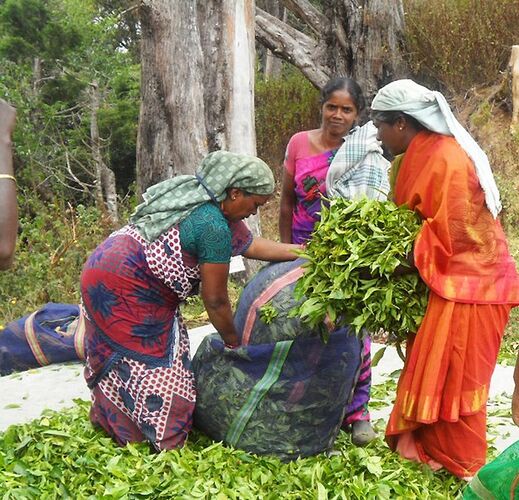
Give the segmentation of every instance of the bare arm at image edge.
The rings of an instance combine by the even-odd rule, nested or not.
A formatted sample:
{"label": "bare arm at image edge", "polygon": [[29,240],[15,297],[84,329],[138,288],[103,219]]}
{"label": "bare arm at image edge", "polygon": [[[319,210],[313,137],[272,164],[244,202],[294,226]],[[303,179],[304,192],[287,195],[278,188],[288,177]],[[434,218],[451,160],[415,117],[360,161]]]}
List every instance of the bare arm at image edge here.
{"label": "bare arm at image edge", "polygon": [[13,263],[18,224],[18,217],[16,195],[16,182],[10,177],[14,177],[12,150],[12,133],[14,129],[16,113],[15,109],[7,103],[0,99],[0,270],[6,270],[10,268]]}

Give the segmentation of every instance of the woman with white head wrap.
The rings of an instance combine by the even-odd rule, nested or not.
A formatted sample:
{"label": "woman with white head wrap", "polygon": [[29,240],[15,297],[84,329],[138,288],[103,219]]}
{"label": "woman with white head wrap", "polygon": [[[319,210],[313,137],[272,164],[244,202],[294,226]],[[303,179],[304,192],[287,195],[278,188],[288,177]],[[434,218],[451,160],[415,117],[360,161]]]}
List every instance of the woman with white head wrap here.
{"label": "woman with white head wrap", "polygon": [[410,80],[398,80],[380,89],[372,103],[372,118],[378,129],[378,137],[395,157],[391,175],[393,198],[398,205],[406,205],[423,217],[423,227],[414,245],[413,262],[430,291],[428,308],[418,332],[409,338],[405,366],[400,377],[395,404],[386,431],[386,437],[391,447],[405,457],[429,464],[433,469],[444,467],[459,477],[472,477],[486,461],[486,403],[491,375],[495,365],[501,339],[512,307],[519,304],[519,278],[497,215],[501,208],[498,191],[486,155],[454,116],[442,94],[428,89]]}

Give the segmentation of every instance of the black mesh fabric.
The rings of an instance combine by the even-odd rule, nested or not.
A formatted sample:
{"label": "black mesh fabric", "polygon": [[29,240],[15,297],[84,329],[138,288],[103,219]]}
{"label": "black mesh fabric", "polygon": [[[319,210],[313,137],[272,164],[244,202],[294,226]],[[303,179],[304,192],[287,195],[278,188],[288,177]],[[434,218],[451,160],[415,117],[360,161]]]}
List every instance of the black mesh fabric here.
{"label": "black mesh fabric", "polygon": [[[197,404],[195,414],[195,425],[214,439],[227,442],[228,431],[256,385],[265,375],[277,343],[289,340],[293,342],[277,379],[255,407],[235,446],[254,453],[276,455],[285,461],[327,451],[332,447],[342,422],[346,405],[350,398],[359,369],[361,354],[361,342],[346,327],[332,333],[327,343],[322,342],[319,333],[308,328],[297,318],[287,318],[288,311],[296,304],[293,298],[294,282],[283,286],[283,277],[301,265],[301,261],[270,264],[261,270],[244,288],[235,316],[235,324],[239,332],[243,332],[246,322],[254,318],[247,344],[233,350],[225,348],[219,336],[215,334],[204,339],[192,361],[197,381]],[[267,325],[258,311],[263,305],[261,297],[270,297],[268,303],[278,311],[278,315]]]}

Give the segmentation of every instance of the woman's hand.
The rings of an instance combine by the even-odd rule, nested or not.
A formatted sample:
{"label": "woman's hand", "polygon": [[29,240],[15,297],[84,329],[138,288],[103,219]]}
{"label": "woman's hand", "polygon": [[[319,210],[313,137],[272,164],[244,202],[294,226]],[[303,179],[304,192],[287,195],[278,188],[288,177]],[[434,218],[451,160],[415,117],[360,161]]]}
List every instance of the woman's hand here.
{"label": "woman's hand", "polygon": [[288,243],[282,243],[270,240],[260,237],[255,237],[247,250],[243,255],[248,258],[266,261],[289,261],[294,260],[299,256],[295,253],[303,248],[300,245]]}

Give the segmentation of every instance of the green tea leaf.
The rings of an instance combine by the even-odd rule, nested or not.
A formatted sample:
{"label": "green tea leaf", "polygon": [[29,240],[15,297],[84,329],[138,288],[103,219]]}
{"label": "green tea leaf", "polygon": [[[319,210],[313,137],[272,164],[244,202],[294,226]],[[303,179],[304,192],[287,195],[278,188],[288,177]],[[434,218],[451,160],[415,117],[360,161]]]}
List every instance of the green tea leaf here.
{"label": "green tea leaf", "polygon": [[336,327],[351,325],[358,335],[364,335],[365,330],[373,332],[383,330],[389,333],[392,342],[405,339],[409,332],[416,332],[424,315],[428,299],[428,290],[417,273],[395,274],[397,267],[410,268],[406,259],[421,228],[422,222],[417,214],[405,207],[397,207],[394,203],[363,199],[352,201],[339,198],[330,201],[329,206],[322,209],[320,221],[307,245],[305,255],[308,260],[303,267],[305,272],[295,287],[294,296],[302,302],[288,316],[298,316],[310,326],[315,327],[324,321],[326,314],[330,318],[336,318]]}

